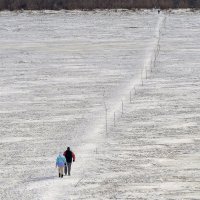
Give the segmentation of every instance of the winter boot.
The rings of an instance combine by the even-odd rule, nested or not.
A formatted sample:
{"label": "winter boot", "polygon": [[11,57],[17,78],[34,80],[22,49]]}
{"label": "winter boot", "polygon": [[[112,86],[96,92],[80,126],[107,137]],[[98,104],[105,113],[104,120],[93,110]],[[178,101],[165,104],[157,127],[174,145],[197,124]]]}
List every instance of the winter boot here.
{"label": "winter boot", "polygon": [[61,174],[59,172],[59,177],[61,177]]}

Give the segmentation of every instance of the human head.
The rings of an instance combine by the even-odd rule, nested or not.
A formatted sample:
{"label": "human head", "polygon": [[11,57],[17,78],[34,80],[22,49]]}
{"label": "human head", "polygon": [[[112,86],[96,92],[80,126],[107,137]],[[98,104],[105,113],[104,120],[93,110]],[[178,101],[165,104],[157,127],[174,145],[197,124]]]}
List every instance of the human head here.
{"label": "human head", "polygon": [[67,147],[67,150],[70,151],[70,147]]}

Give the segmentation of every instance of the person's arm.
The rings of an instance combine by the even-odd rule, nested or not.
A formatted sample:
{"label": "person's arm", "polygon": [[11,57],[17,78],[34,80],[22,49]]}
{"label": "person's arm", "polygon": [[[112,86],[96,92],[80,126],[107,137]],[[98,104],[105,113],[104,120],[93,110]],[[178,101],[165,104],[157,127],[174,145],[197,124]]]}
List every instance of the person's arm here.
{"label": "person's arm", "polygon": [[66,158],[64,156],[64,164],[66,164]]}
{"label": "person's arm", "polygon": [[73,162],[75,162],[75,155],[72,151],[72,154]]}

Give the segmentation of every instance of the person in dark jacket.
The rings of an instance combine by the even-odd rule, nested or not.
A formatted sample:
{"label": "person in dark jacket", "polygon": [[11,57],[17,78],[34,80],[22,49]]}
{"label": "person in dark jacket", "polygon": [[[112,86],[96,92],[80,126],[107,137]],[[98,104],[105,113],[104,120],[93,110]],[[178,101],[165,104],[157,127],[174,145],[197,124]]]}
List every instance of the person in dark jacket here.
{"label": "person in dark jacket", "polygon": [[65,175],[69,174],[67,175],[70,176],[71,174],[71,167],[72,161],[75,162],[75,155],[70,149],[70,147],[67,147],[67,149],[64,153],[63,155],[65,156],[66,160],[65,171]]}

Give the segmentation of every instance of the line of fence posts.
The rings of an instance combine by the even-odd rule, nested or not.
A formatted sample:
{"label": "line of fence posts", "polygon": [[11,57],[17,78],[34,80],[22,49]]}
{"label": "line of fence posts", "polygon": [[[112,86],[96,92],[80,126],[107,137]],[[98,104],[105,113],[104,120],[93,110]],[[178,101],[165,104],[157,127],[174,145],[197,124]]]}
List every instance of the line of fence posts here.
{"label": "line of fence posts", "polygon": [[[158,39],[156,47],[157,47],[154,52],[154,59],[151,59],[150,68],[151,73],[152,71],[152,67],[156,68],[156,61],[160,51],[160,40],[161,30],[159,30]],[[105,116],[106,130],[106,135],[108,132],[108,109],[104,101],[105,112]],[[132,103],[132,92],[134,89],[134,95],[138,94],[136,92],[136,86],[133,87],[135,88],[132,88],[129,95],[130,95],[130,103]],[[121,100],[121,116],[123,116],[124,112],[124,102],[125,101]],[[113,124],[115,128],[116,126],[116,112],[114,112],[113,117]],[[144,85],[143,78],[143,69],[141,72],[141,83],[142,87]],[[148,70],[146,66],[145,67],[145,77],[147,80],[148,76]],[[166,28],[166,15],[164,20],[163,23],[164,28]]]}

